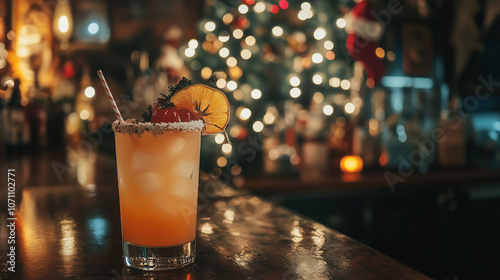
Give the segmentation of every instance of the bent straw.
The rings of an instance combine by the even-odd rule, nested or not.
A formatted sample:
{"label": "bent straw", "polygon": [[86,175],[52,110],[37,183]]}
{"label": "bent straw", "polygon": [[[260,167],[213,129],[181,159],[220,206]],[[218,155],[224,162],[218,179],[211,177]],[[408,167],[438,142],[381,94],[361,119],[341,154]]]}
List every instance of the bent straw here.
{"label": "bent straw", "polygon": [[118,108],[111,92],[107,83],[101,70],[98,70],[97,73],[101,82],[102,86],[103,86],[111,104],[111,106],[115,114],[119,121],[123,123],[124,121]]}

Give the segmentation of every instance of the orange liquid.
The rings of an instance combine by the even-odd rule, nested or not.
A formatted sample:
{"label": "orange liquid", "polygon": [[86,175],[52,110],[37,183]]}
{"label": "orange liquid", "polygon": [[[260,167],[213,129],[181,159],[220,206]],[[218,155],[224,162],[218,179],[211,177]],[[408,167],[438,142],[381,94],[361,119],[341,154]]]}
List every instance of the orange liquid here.
{"label": "orange liquid", "polygon": [[190,132],[173,130],[157,136],[145,131],[141,136],[119,133],[115,133],[116,150],[122,231],[123,240],[136,245],[147,246],[172,246],[184,244],[195,239],[196,231],[197,203],[199,171],[200,145],[201,138],[199,130]]}

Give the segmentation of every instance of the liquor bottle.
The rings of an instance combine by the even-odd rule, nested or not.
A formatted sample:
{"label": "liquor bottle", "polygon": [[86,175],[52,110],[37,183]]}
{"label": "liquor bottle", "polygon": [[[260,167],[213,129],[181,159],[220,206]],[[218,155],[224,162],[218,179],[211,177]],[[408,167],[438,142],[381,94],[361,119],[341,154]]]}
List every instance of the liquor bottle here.
{"label": "liquor bottle", "polygon": [[445,137],[442,137],[438,144],[438,162],[442,167],[463,166],[466,160],[466,151],[465,128],[466,127],[465,120],[457,113],[458,111],[459,103],[458,98],[454,97],[449,104],[449,110],[443,112],[440,120],[438,126]]}
{"label": "liquor bottle", "polygon": [[26,142],[26,134],[28,133],[24,115],[21,102],[20,79],[15,79],[11,97],[7,103],[6,110],[7,120],[6,147],[7,153],[14,153],[20,151],[21,146]]}
{"label": "liquor bottle", "polygon": [[26,121],[29,127],[29,145],[31,149],[36,149],[44,146],[45,144],[47,112],[47,99],[42,90],[34,87],[30,89],[30,101],[23,109]]}

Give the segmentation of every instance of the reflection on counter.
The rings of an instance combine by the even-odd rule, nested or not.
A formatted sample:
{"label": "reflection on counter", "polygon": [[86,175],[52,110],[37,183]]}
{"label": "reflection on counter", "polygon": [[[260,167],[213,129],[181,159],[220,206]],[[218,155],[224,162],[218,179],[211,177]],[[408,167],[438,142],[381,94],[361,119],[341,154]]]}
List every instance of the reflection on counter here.
{"label": "reflection on counter", "polygon": [[[120,235],[120,231],[112,230],[110,224],[119,224],[118,205],[117,200],[112,203],[116,209],[93,208],[95,196],[88,196],[86,189],[75,186],[49,186],[45,187],[29,187],[22,190],[22,200],[17,210],[19,230],[18,234],[19,262],[24,264],[20,272],[22,279],[36,279],[41,268],[53,268],[47,277],[53,278],[60,277],[71,278],[77,269],[73,265],[80,256],[87,254],[99,255],[108,251],[111,244],[119,251],[120,239],[114,238]],[[89,205],[83,213],[80,207],[83,204]],[[106,265],[97,262],[95,266]],[[97,190],[98,194],[106,190]],[[45,238],[40,238],[41,234]]]}

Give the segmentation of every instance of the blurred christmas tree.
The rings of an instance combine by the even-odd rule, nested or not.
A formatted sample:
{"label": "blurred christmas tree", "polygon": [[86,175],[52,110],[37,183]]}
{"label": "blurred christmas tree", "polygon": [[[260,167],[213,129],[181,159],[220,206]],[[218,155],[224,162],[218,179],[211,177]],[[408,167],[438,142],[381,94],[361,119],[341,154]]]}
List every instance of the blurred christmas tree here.
{"label": "blurred christmas tree", "polygon": [[[350,91],[353,74],[353,62],[345,48],[347,33],[343,30],[347,24],[343,16],[355,2],[351,1],[317,1],[306,2],[281,0],[267,1],[257,1],[251,0],[229,1],[208,1],[204,17],[199,24],[198,40],[193,39],[181,50],[190,64],[194,80],[207,79],[214,73],[218,79],[217,86],[228,94],[231,104],[232,112],[231,121],[227,129],[231,138],[232,144],[224,144],[224,135],[218,135],[212,140],[223,146],[219,148],[203,149],[212,153],[210,164],[225,167],[231,157],[241,164],[244,153],[236,146],[246,141],[249,148],[254,142],[254,149],[259,150],[263,140],[277,134],[287,138],[287,128],[292,128],[296,134],[300,129],[301,114],[305,114],[313,126],[302,128],[302,134],[311,137],[324,137],[329,130],[328,122],[335,122],[340,116],[343,121],[350,116],[358,114],[361,106],[351,101]],[[294,165],[293,155],[296,151],[281,151],[288,154]],[[276,159],[280,155],[270,155]],[[292,142],[285,139],[283,143]],[[294,144],[288,143],[292,149]]]}

